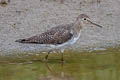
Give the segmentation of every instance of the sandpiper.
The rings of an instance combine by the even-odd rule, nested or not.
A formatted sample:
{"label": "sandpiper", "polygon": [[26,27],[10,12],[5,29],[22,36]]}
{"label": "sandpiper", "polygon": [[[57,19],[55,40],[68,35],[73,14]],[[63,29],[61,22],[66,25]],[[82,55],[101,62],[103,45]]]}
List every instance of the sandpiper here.
{"label": "sandpiper", "polygon": [[[39,44],[43,45],[42,44],[52,47],[54,49],[58,48],[58,49],[65,46],[74,44],[79,38],[80,36],[81,31],[85,23],[86,24],[93,24],[101,28],[103,27],[97,24],[92,22],[89,17],[85,14],[80,14],[75,21],[75,22],[68,24],[64,25],[60,25],[56,27],[54,27],[49,30],[46,30],[48,31],[42,33],[38,35],[33,36],[29,38],[22,39],[16,40],[16,42],[23,43],[30,43]],[[48,59],[49,52],[50,53],[49,51],[47,56],[46,54],[45,59]],[[61,61],[63,61],[63,55],[62,53]]]}

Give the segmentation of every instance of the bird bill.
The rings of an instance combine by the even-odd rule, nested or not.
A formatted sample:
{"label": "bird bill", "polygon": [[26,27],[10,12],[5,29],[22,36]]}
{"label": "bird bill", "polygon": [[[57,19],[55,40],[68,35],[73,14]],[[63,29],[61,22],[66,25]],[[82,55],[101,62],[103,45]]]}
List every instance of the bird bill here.
{"label": "bird bill", "polygon": [[98,26],[98,27],[102,28],[102,26],[98,24],[91,22],[93,21],[87,20],[89,22],[94,25]]}

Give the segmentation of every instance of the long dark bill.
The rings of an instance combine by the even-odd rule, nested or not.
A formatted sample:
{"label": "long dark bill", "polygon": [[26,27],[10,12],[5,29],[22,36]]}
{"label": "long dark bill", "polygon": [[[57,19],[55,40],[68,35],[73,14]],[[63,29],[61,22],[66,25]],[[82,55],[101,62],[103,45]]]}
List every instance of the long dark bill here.
{"label": "long dark bill", "polygon": [[93,21],[87,20],[89,22],[94,25],[98,26],[98,27],[102,28],[102,26],[92,22]]}

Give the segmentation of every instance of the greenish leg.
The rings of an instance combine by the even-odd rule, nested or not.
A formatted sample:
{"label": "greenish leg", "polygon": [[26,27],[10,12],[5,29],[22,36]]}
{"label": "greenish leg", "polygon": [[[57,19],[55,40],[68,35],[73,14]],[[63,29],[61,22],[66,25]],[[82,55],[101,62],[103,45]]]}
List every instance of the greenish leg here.
{"label": "greenish leg", "polygon": [[49,51],[47,55],[45,56],[45,60],[48,61],[48,57],[50,53],[51,52],[53,51]]}
{"label": "greenish leg", "polygon": [[62,67],[64,63],[64,55],[63,54],[65,53],[61,53],[61,63]]}

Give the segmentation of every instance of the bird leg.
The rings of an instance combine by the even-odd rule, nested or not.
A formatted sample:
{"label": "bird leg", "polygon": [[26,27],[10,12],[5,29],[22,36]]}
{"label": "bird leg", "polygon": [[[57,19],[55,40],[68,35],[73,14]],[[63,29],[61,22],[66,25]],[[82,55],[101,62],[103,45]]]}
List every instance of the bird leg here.
{"label": "bird leg", "polygon": [[61,63],[63,66],[64,62],[64,49],[61,49],[60,54],[61,52]]}
{"label": "bird leg", "polygon": [[64,63],[64,55],[63,54],[65,53],[61,53],[61,63],[62,67]]}
{"label": "bird leg", "polygon": [[62,53],[61,58],[62,63],[64,61],[63,54],[62,52],[61,55]]}
{"label": "bird leg", "polygon": [[47,55],[45,56],[45,60],[48,61],[48,57],[50,53],[51,52],[53,51],[49,51]]}

